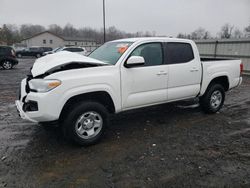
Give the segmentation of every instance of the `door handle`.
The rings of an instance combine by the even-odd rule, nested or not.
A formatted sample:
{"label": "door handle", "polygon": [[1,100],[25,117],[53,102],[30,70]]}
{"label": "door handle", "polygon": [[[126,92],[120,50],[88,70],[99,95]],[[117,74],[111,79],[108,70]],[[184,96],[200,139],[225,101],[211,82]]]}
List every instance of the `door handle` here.
{"label": "door handle", "polygon": [[167,75],[167,72],[165,71],[161,71],[157,73],[158,76],[163,75]]}
{"label": "door handle", "polygon": [[194,67],[195,68],[190,69],[190,72],[196,72],[200,70],[198,69]]}

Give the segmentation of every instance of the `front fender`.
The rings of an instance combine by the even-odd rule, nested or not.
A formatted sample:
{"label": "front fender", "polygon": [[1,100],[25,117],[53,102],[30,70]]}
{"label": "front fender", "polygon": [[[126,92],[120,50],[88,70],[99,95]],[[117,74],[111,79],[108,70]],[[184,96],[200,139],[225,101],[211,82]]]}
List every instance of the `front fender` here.
{"label": "front fender", "polygon": [[110,96],[114,104],[115,110],[117,112],[119,112],[121,109],[121,103],[119,100],[119,96],[117,96],[117,95],[112,88],[112,87],[106,84],[96,84],[94,85],[87,85],[79,87],[69,89],[65,92],[63,93],[63,97],[62,95],[59,102],[60,106],[60,110],[61,112],[63,108],[67,101],[71,98],[78,95],[85,94],[93,92],[98,92],[102,91],[107,92]]}

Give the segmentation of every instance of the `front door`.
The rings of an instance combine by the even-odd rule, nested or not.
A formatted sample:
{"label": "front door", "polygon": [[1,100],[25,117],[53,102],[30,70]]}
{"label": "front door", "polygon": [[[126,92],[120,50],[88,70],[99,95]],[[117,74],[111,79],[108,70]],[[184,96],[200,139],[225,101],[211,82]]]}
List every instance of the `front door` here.
{"label": "front door", "polygon": [[122,105],[123,109],[131,109],[135,107],[144,106],[154,104],[161,103],[167,100],[167,91],[168,69],[168,65],[165,65],[163,59],[163,48],[161,43],[147,43],[139,46],[131,53],[129,57],[132,56],[141,56],[145,59],[145,64],[141,66],[127,68],[123,66],[121,69],[122,91]]}

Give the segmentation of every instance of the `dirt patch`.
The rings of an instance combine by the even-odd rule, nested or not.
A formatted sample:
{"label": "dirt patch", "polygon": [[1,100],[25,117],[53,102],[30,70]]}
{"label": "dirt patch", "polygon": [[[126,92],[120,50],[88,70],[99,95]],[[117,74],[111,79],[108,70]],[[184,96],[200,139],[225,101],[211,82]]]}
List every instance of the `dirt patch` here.
{"label": "dirt patch", "polygon": [[0,183],[0,187],[135,187],[250,187],[250,94],[250,77],[245,77],[241,86],[227,93],[225,106],[219,113],[212,115],[207,115],[202,112],[197,104],[193,101],[162,105],[120,114],[113,119],[111,125],[106,132],[103,140],[98,144],[90,147],[82,148],[72,145],[64,140],[59,129],[51,129],[47,130],[35,124],[20,119],[16,112],[14,103],[21,79],[25,77],[33,63],[34,59],[22,59],[15,69],[8,71],[0,70]]}

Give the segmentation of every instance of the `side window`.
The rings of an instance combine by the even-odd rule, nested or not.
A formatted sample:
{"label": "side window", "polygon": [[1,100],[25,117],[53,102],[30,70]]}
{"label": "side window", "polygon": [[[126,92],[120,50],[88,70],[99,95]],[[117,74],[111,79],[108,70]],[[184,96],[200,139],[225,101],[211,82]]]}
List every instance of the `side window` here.
{"label": "side window", "polygon": [[164,48],[165,62],[166,60],[165,64],[172,64],[185,63],[190,61],[194,59],[194,56],[192,46],[188,43],[170,42],[164,44]]}
{"label": "side window", "polygon": [[146,43],[148,44],[143,44],[138,47],[132,52],[130,56],[142,56],[144,58],[145,62],[144,66],[152,66],[161,65],[163,64],[163,60],[162,47],[161,43]]}
{"label": "side window", "polygon": [[73,48],[66,48],[62,50],[65,51],[73,52],[72,49]]}
{"label": "side window", "polygon": [[74,50],[73,48],[74,52],[80,52],[84,50],[80,48],[74,48]]}
{"label": "side window", "polygon": [[29,51],[36,52],[38,51],[38,48],[29,48]]}

